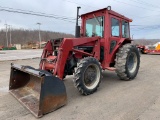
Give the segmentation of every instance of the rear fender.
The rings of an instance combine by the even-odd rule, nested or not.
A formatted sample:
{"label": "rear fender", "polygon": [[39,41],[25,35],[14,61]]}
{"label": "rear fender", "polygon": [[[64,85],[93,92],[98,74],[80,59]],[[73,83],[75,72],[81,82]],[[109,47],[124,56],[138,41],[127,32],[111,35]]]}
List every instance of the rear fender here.
{"label": "rear fender", "polygon": [[111,63],[114,63],[115,61],[116,54],[121,46],[128,43],[130,43],[134,40],[123,38],[121,38],[117,44],[115,48],[112,53],[111,58]]}

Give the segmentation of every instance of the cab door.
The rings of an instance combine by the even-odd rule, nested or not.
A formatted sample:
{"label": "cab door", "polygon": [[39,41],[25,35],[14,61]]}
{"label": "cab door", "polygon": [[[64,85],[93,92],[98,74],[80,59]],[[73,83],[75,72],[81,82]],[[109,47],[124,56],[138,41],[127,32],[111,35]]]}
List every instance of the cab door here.
{"label": "cab door", "polygon": [[108,42],[108,48],[109,46],[108,51],[108,55],[107,60],[108,66],[114,67],[112,66],[114,66],[114,62],[113,57],[114,52],[113,52],[116,47],[116,44],[117,46],[119,40],[120,40],[122,36],[121,32],[122,34],[121,30],[122,32],[121,27],[121,19],[117,17],[110,14],[109,16],[110,26],[109,25],[110,29],[109,27],[110,31],[110,36]]}

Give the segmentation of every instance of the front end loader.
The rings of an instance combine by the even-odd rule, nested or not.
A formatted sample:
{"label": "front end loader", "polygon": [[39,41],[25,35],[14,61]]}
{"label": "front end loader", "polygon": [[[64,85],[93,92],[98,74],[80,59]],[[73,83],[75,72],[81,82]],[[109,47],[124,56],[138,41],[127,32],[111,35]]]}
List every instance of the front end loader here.
{"label": "front end loader", "polygon": [[[102,76],[102,70],[106,70],[115,71],[118,77],[122,80],[133,80],[137,75],[139,69],[140,63],[140,57],[138,49],[133,45],[131,43],[129,27],[129,24],[132,20],[111,10],[110,5],[109,7],[81,15],[82,21],[81,27],[80,28],[76,22],[76,38],[61,38],[49,40],[43,50],[38,69],[28,66],[24,66],[13,64],[11,64],[11,71],[9,89],[11,94],[17,99],[28,109],[37,117],[41,117],[45,114],[55,110],[61,107],[67,103],[67,98],[65,86],[62,79],[65,79],[66,75],[74,75],[73,81],[75,86],[81,95],[89,95],[96,92],[101,82]],[[77,15],[79,10],[78,6]]]}
{"label": "front end loader", "polygon": [[31,111],[31,113],[37,117],[41,117],[42,115],[55,110],[56,109],[66,104],[67,97],[66,92],[66,90],[63,82],[58,78],[54,76],[50,73],[49,72],[38,69],[35,69],[31,67],[27,66],[20,66],[15,64],[11,64],[11,71],[9,89],[11,94],[21,102],[25,107]]}

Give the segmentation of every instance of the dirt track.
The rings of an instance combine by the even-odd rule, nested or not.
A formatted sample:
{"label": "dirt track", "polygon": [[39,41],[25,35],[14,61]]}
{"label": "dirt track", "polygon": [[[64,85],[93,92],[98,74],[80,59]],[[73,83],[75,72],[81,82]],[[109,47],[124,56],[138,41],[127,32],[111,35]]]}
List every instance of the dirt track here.
{"label": "dirt track", "polygon": [[[56,111],[46,115],[41,118],[43,120],[72,120],[70,119],[77,120],[156,120],[160,120],[160,61],[160,55],[141,55],[141,66],[138,75],[135,80],[131,81],[120,81],[114,72],[105,71],[103,74],[104,77],[97,92],[91,95],[87,96],[81,96],[75,88],[72,81],[73,76],[67,76],[64,82],[66,86],[68,97],[68,104],[64,107],[61,108]],[[0,62],[0,76],[1,74],[0,81],[0,119],[3,120],[32,120],[37,119],[14,98],[8,93],[8,89],[10,69],[10,63],[12,62],[25,65],[29,65],[37,68],[38,66],[39,59],[33,59],[31,60],[24,60],[12,61]]]}

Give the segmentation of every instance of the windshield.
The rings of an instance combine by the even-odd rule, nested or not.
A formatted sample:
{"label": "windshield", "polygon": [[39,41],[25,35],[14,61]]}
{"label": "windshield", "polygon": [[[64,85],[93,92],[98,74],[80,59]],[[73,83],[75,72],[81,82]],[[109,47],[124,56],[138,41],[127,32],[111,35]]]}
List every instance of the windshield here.
{"label": "windshield", "polygon": [[94,15],[94,18],[86,20],[86,37],[90,37],[99,36],[103,37],[104,33],[104,17],[103,16],[99,17],[95,17]]}

